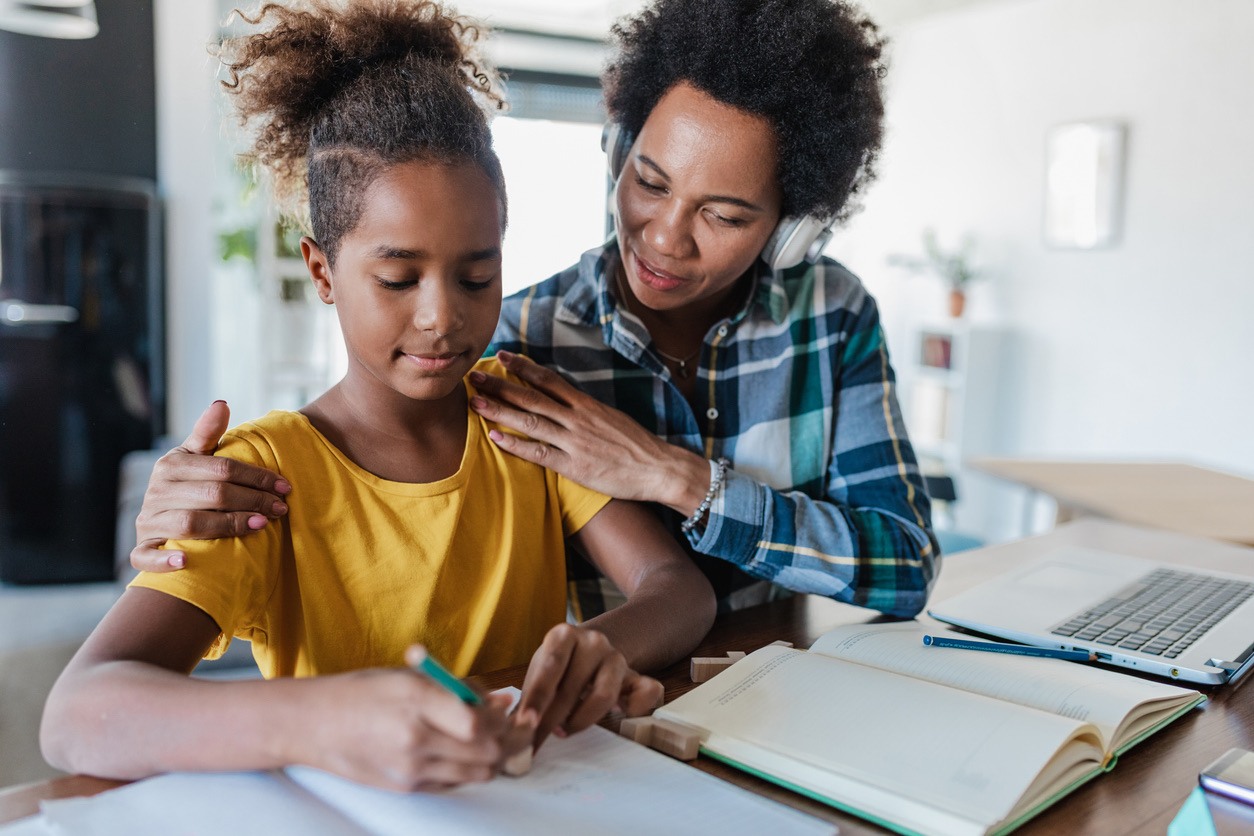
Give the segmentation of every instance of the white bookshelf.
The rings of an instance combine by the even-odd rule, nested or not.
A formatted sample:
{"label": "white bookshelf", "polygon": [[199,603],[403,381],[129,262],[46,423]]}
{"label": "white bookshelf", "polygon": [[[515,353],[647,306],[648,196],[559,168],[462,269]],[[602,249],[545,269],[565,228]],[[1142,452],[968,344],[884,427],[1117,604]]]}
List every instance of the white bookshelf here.
{"label": "white bookshelf", "polygon": [[962,318],[919,322],[912,330],[905,356],[895,362],[899,385],[899,396],[907,430],[924,475],[951,475],[957,483],[958,499],[954,509],[957,520],[940,519],[937,526],[976,529],[975,533],[983,534],[984,524],[968,525],[965,517],[979,517],[979,507],[979,485],[970,480],[962,464],[966,459],[999,451],[1004,409],[999,408],[1000,370],[1006,343],[1004,330],[989,324],[974,324]]}

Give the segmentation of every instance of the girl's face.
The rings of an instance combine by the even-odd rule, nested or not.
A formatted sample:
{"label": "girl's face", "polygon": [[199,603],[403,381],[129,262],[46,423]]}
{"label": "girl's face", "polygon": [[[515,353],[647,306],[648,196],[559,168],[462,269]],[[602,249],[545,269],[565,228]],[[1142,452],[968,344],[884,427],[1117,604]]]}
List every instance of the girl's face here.
{"label": "girl's face", "polygon": [[376,178],[363,195],[363,211],[355,228],[341,239],[339,253],[333,268],[313,242],[306,238],[301,245],[320,299],[335,304],[349,357],[349,378],[376,382],[413,400],[438,400],[460,391],[461,381],[489,344],[500,314],[502,215],[497,189],[480,167],[472,163],[447,165],[419,161],[393,165]]}
{"label": "girl's face", "polygon": [[723,103],[683,81],[664,94],[643,125],[618,182],[616,228],[627,281],[634,296],[646,307],[660,311],[680,309],[692,303],[715,303],[725,298],[754,262],[779,220],[782,195],[776,176],[778,158],[774,131],[768,120]]}

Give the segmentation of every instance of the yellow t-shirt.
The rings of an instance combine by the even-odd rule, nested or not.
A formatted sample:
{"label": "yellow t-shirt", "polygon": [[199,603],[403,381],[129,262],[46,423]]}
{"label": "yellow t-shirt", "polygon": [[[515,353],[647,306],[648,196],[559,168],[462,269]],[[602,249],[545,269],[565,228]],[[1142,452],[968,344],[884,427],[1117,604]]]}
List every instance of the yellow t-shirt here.
{"label": "yellow t-shirt", "polygon": [[[592,519],[610,499],[498,449],[487,436],[492,424],[468,409],[466,447],[457,473],[435,483],[399,483],[378,478],[354,464],[297,412],[276,411],[232,429],[217,454],[278,471],[293,484],[287,516],[246,537],[214,541],[184,541],[168,544],[187,553],[186,569],[171,574],[140,574],[131,585],[159,590],[195,605],[213,618],[223,632],[206,656],[216,659],[235,636],[249,640],[265,677],[319,675],[366,667],[403,665],[403,650],[418,641],[458,676],[526,663],[549,628],[565,619],[564,539]],[[493,358],[476,367],[499,377],[507,374]]]}

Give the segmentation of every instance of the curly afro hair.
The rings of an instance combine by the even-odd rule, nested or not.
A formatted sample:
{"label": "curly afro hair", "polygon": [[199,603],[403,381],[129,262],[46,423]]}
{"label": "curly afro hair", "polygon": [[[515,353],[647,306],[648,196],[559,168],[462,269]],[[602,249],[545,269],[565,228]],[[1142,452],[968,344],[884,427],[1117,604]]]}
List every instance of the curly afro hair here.
{"label": "curly afro hair", "polygon": [[602,78],[609,115],[635,136],[658,101],[674,84],[685,81],[724,103],[767,119],[775,128],[779,151],[779,179],[784,197],[783,212],[788,215],[819,215],[844,220],[857,209],[857,197],[872,179],[883,132],[883,41],[875,25],[848,3],[829,0],[657,0],[649,8],[614,25],[612,33],[617,49]]}
{"label": "curly afro hair", "polygon": [[479,28],[468,20],[447,14],[438,3],[422,0],[307,1],[263,4],[252,17],[239,13],[248,24],[267,26],[244,36],[224,40],[216,50],[227,73],[222,85],[233,97],[241,123],[256,129],[246,160],[270,171],[281,210],[309,230],[333,264],[342,237],[353,229],[361,216],[363,193],[385,167],[418,159],[450,164],[468,160],[480,165],[497,187],[504,214],[505,187],[488,124],[488,112],[504,107],[497,75],[478,55]]}

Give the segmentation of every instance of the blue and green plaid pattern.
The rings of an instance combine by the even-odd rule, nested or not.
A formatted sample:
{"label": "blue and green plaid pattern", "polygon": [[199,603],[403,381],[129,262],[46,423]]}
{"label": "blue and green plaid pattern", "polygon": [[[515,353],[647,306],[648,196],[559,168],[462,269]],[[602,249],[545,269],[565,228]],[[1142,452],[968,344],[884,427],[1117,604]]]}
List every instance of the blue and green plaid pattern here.
{"label": "blue and green plaid pattern", "polygon": [[[493,347],[521,353],[562,373],[598,400],[622,410],[663,439],[711,458],[726,456],[733,465],[703,527],[687,535],[690,551],[716,588],[721,612],[770,599],[785,590],[818,594],[901,617],[921,612],[940,566],[939,552],[930,524],[930,506],[896,400],[893,376],[875,302],[855,276],[831,259],[772,274],[761,262],[752,293],[740,313],[710,329],[700,352],[694,409],[679,392],[639,319],[616,303],[611,280],[619,262],[615,241],[584,254],[578,264],[505,300]],[[605,608],[605,591],[586,564],[571,560],[572,606],[578,617],[588,617]],[[664,516],[679,538],[679,517],[665,510]]]}

